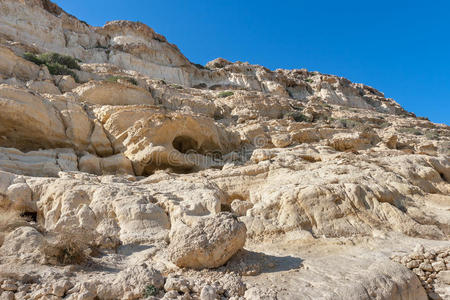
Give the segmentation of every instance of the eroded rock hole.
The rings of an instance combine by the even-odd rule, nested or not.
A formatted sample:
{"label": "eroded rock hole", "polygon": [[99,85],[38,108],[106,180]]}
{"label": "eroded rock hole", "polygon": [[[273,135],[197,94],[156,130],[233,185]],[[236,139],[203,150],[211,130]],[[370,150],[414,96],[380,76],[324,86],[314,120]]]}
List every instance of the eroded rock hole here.
{"label": "eroded rock hole", "polygon": [[173,140],[172,144],[175,149],[182,153],[187,153],[191,151],[197,151],[198,148],[198,144],[196,140],[188,136],[178,136]]}
{"label": "eroded rock hole", "polygon": [[24,212],[20,214],[20,217],[24,218],[29,221],[36,222],[37,222],[37,212]]}
{"label": "eroded rock hole", "polygon": [[221,204],[221,212],[231,212],[232,210],[230,205],[228,204]]}

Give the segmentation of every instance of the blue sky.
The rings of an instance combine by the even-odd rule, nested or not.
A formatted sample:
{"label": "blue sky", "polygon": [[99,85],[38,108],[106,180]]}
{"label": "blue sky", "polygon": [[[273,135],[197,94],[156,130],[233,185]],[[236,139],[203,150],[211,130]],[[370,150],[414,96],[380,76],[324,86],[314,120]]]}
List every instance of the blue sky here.
{"label": "blue sky", "polygon": [[271,69],[284,68],[305,68],[309,70],[346,77],[352,81],[370,85],[385,93],[386,97],[393,98],[405,108],[419,116],[425,116],[436,122],[450,124],[450,1],[433,0],[429,1],[344,1],[315,0],[279,1],[229,0],[225,1],[169,0],[164,1],[114,0],[55,0],[63,9],[94,26],[102,26],[106,21],[122,19],[144,22],[179,47],[185,56],[193,62],[203,64],[217,57],[222,57],[232,61],[240,60],[263,65]]}

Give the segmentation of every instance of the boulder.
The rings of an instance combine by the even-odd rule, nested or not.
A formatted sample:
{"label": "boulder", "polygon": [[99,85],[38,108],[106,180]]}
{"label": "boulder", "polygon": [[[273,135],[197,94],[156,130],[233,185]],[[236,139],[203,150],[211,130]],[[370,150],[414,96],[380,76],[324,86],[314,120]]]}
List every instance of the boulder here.
{"label": "boulder", "polygon": [[196,224],[190,227],[179,224],[173,227],[170,234],[169,259],[175,264],[180,267],[186,267],[195,269],[212,268],[216,268],[224,264],[239,250],[243,248],[246,238],[246,226],[229,213],[218,213],[220,214],[200,218]]}
{"label": "boulder", "polygon": [[69,75],[65,75],[63,76],[57,76],[56,78],[56,82],[59,88],[63,93],[72,91],[74,89],[78,86],[73,77]]}
{"label": "boulder", "polygon": [[53,94],[57,95],[61,94],[61,91],[50,81],[32,81],[34,80],[27,82],[27,85],[26,83],[27,88],[33,91],[37,92],[41,94]]}
{"label": "boulder", "polygon": [[35,228],[27,226],[23,226],[14,230],[8,234],[5,238],[2,246],[0,249],[0,255],[9,260],[13,261],[18,260],[22,262],[32,262],[37,263],[41,262],[44,258],[44,254],[43,250],[46,246],[46,242],[44,236],[39,232]]}
{"label": "boulder", "polygon": [[[144,263],[134,266],[129,267],[123,270],[118,273],[115,279],[112,283],[112,291],[111,296],[114,298],[124,294],[128,295],[129,299],[134,299],[143,298],[145,290],[147,286],[152,286],[157,289],[161,289],[164,284],[164,279],[160,272]],[[105,297],[108,299],[112,299],[111,297]],[[101,294],[98,296],[102,296]]]}

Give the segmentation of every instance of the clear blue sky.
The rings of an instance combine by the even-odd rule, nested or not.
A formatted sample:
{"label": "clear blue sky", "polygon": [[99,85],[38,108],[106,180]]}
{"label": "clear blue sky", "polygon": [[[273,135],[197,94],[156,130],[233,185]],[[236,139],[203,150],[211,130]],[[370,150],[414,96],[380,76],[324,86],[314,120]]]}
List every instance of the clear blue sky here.
{"label": "clear blue sky", "polygon": [[353,81],[373,86],[398,102],[405,108],[419,116],[426,116],[435,122],[450,124],[450,1],[433,0],[429,1],[384,1],[346,1],[316,0],[278,1],[229,0],[225,1],[173,0],[160,1],[148,0],[89,0],[55,0],[63,9],[94,26],[102,26],[106,21],[122,19],[144,22],[179,47],[185,56],[193,62],[203,64],[217,57],[222,57],[232,61],[240,60],[263,65],[271,69],[284,68],[300,68],[343,76]]}

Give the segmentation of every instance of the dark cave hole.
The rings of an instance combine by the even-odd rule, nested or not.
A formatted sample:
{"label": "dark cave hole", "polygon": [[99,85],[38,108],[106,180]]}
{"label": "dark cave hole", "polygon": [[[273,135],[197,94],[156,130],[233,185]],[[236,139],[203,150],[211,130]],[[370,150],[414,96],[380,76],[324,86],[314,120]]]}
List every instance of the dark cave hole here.
{"label": "dark cave hole", "polygon": [[173,140],[172,144],[175,149],[182,153],[187,153],[192,151],[196,151],[198,148],[198,144],[196,140],[188,136],[178,136]]}
{"label": "dark cave hole", "polygon": [[27,219],[28,221],[37,222],[37,212],[24,212],[20,214],[21,217]]}
{"label": "dark cave hole", "polygon": [[221,212],[231,212],[232,210],[231,211],[231,206],[227,204],[221,204]]}

